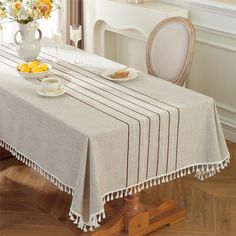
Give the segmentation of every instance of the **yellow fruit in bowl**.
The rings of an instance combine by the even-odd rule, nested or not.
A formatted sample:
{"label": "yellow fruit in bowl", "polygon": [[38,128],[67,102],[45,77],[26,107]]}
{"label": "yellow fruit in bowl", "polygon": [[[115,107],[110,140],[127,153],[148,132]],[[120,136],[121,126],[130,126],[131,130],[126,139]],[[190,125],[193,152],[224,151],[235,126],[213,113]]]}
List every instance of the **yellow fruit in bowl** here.
{"label": "yellow fruit in bowl", "polygon": [[43,71],[47,71],[48,70],[48,66],[45,64],[39,64],[37,68],[39,68],[43,70]]}
{"label": "yellow fruit in bowl", "polygon": [[19,72],[20,70],[21,72],[22,68],[28,68],[28,64],[20,64],[20,66],[19,64],[17,68]]}
{"label": "yellow fruit in bowl", "polygon": [[22,66],[20,70],[20,72],[29,73],[31,72],[31,69],[27,66]]}
{"label": "yellow fruit in bowl", "polygon": [[45,72],[49,70],[49,68],[47,64],[44,64],[38,61],[34,61],[32,62],[31,62],[27,64],[20,64],[17,66],[17,70],[20,72],[29,73],[40,73]]}
{"label": "yellow fruit in bowl", "polygon": [[30,71],[33,73],[37,73],[44,72],[44,71],[41,67],[38,67],[34,68]]}
{"label": "yellow fruit in bowl", "polygon": [[40,66],[40,62],[38,61],[32,61],[34,62],[30,62],[28,65],[29,68],[32,69],[38,67],[39,64]]}

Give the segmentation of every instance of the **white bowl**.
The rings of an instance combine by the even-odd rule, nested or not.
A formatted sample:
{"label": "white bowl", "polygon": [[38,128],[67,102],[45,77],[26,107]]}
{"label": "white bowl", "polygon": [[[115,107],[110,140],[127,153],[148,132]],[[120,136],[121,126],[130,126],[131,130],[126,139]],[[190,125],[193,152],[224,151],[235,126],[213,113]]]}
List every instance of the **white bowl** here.
{"label": "white bowl", "polygon": [[48,70],[43,72],[33,73],[31,73],[21,72],[17,70],[18,74],[24,78],[27,79],[41,79],[45,77],[45,76],[49,74],[49,73],[52,69],[52,66],[49,64],[44,63],[48,66]]}

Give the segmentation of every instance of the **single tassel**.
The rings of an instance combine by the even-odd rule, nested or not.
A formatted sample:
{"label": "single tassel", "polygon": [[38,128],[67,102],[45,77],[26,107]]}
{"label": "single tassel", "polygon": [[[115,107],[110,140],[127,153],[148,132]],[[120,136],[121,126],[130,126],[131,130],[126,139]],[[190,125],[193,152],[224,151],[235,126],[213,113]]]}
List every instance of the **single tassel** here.
{"label": "single tassel", "polygon": [[138,192],[142,191],[141,190],[141,188],[139,184],[138,186]]}
{"label": "single tassel", "polygon": [[196,171],[197,172],[201,171],[200,170],[198,165]]}
{"label": "single tassel", "polygon": [[173,178],[176,179],[176,173],[175,171]]}
{"label": "single tassel", "polygon": [[191,169],[189,167],[188,169],[188,173],[190,176],[191,172]]}
{"label": "single tassel", "polygon": [[179,172],[177,172],[177,178],[180,178]]}
{"label": "single tassel", "polygon": [[116,192],[115,200],[116,199],[120,198],[119,197],[119,192]]}
{"label": "single tassel", "polygon": [[167,175],[165,179],[166,183],[170,182],[169,181],[169,177]]}
{"label": "single tassel", "polygon": [[99,214],[98,219],[98,220],[96,221],[101,222],[101,214]]}
{"label": "single tassel", "polygon": [[164,183],[165,183],[165,178],[163,177],[161,182]]}
{"label": "single tassel", "polygon": [[214,165],[212,165],[211,170],[212,172],[216,170],[215,169]]}
{"label": "single tassel", "polygon": [[105,216],[105,211],[103,211],[102,214],[103,219],[105,219],[106,215]]}
{"label": "single tassel", "polygon": [[202,164],[201,171],[204,172],[205,170],[205,169],[203,165]]}
{"label": "single tassel", "polygon": [[111,195],[111,201],[115,200],[114,199],[114,197],[112,193]]}
{"label": "single tassel", "polygon": [[133,188],[130,189],[128,194],[131,195],[133,195]]}
{"label": "single tassel", "polygon": [[75,221],[75,219],[73,215],[74,214],[71,214],[70,219],[71,221]]}
{"label": "single tassel", "polygon": [[79,217],[77,216],[74,222],[72,223],[77,224],[78,224]]}

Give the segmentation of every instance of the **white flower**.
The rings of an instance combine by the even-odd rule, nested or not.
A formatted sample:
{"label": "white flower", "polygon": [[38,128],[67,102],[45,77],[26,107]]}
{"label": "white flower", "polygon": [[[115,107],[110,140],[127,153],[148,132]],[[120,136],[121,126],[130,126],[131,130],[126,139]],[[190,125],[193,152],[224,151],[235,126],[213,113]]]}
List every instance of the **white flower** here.
{"label": "white flower", "polygon": [[20,21],[23,20],[27,20],[29,17],[28,11],[24,9],[22,9],[18,14],[18,18]]}

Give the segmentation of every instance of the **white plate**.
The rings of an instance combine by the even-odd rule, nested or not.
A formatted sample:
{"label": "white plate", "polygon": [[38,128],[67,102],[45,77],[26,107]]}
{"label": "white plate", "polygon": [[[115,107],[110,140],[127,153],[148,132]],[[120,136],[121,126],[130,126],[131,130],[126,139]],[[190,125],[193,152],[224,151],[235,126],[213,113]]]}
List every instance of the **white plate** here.
{"label": "white plate", "polygon": [[41,79],[45,77],[45,76],[49,74],[49,73],[52,69],[52,66],[49,64],[45,64],[48,66],[48,70],[44,72],[32,73],[21,72],[17,70],[19,75],[26,79]]}
{"label": "white plate", "polygon": [[138,74],[136,71],[132,70],[129,69],[128,71],[130,72],[128,76],[124,78],[118,79],[114,79],[109,76],[111,75],[117,71],[118,70],[109,70],[105,71],[100,75],[103,77],[109,80],[117,82],[123,82],[132,80],[136,78],[137,78]]}
{"label": "white plate", "polygon": [[65,94],[65,88],[62,88],[52,92],[53,91],[48,91],[47,89],[43,88],[39,88],[37,91],[38,94],[42,96],[49,97],[57,97],[62,95]]}

